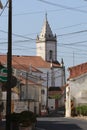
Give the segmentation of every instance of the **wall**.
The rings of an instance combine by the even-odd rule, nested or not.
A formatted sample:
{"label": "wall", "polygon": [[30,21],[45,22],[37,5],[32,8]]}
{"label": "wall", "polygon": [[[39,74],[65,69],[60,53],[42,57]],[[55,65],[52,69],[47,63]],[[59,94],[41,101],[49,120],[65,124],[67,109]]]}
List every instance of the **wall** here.
{"label": "wall", "polygon": [[37,56],[41,56],[45,61],[46,56],[45,58],[46,53],[45,48],[45,42],[41,42],[43,43],[38,43],[36,44],[37,50],[36,48],[37,54]]}
{"label": "wall", "polygon": [[73,99],[75,103],[75,105],[83,104],[87,104],[87,74],[85,74],[71,81],[69,81],[70,91],[71,99]]}
{"label": "wall", "polygon": [[[54,68],[54,76],[55,82],[55,86],[60,87],[64,85],[65,85],[65,77],[63,68],[62,67],[60,68]],[[51,75],[52,71],[51,68],[38,68],[43,72],[41,76],[44,80],[44,76],[46,81],[46,77],[47,75],[46,76],[47,73],[48,72],[49,72],[48,85],[49,86],[51,86]],[[47,82],[45,82],[47,81],[43,82],[43,85],[46,86],[47,86]],[[43,75],[43,73],[44,73],[44,74]]]}

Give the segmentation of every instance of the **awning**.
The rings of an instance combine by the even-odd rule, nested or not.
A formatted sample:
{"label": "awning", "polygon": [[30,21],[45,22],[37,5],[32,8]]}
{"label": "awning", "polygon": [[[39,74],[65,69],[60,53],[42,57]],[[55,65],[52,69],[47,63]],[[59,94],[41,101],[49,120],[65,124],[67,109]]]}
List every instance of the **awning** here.
{"label": "awning", "polygon": [[7,68],[1,68],[0,73],[0,82],[7,82]]}

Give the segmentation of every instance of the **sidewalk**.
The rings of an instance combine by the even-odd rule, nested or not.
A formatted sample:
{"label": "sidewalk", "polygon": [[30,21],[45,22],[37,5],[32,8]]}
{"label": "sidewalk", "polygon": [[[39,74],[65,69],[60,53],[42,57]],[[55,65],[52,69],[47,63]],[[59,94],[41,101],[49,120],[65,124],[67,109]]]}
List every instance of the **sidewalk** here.
{"label": "sidewalk", "polygon": [[77,119],[80,119],[87,120],[87,116],[78,116],[73,118]]}

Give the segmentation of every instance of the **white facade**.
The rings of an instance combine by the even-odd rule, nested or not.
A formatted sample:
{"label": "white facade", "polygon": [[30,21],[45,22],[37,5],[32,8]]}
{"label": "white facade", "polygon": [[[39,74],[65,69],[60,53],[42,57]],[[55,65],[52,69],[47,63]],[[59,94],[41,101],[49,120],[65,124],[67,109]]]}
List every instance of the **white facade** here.
{"label": "white facade", "polygon": [[42,104],[41,95],[41,91],[42,87],[43,86],[39,85],[28,84],[27,87],[25,83],[24,85],[21,85],[21,89],[20,92],[21,96],[21,100],[26,100],[28,103],[28,109],[32,111],[37,113],[38,114],[39,114],[40,106],[41,102]]}
{"label": "white facade", "polygon": [[[54,85],[53,86],[61,87],[62,86],[65,84],[65,71],[63,67],[58,67],[60,68],[53,68],[53,73],[51,68],[37,68],[43,72],[41,75],[44,80],[44,76],[46,80],[47,74],[48,71],[48,82],[49,86],[52,86],[53,83],[51,82],[54,82]],[[44,84],[42,85],[47,86],[47,82],[46,81],[42,83]]]}
{"label": "white facade", "polygon": [[87,74],[84,74],[80,76],[69,80],[68,82],[68,86],[66,88],[66,117],[70,117],[71,115],[71,100],[75,101],[74,102],[75,107],[78,106],[83,105],[87,105]]}
{"label": "white facade", "polygon": [[43,57],[44,60],[45,58],[46,52],[44,51],[45,49],[45,43],[43,42],[41,43],[37,43],[36,45],[38,49],[36,50],[37,52],[37,56],[39,56]]}
{"label": "white facade", "polygon": [[83,74],[85,75],[80,76],[77,78],[70,81],[70,89],[71,99],[73,99],[75,103],[76,106],[83,104],[83,105],[86,104],[87,104],[87,74]]}

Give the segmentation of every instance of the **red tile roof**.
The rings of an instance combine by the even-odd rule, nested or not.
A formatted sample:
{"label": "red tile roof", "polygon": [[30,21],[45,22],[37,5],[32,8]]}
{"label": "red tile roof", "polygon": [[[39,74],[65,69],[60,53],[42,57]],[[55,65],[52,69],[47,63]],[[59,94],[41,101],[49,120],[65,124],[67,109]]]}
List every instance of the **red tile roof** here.
{"label": "red tile roof", "polygon": [[87,73],[87,62],[73,67],[68,68],[70,72],[69,80],[71,78],[74,78],[84,74]]}
{"label": "red tile roof", "polygon": [[[12,58],[12,63],[13,67],[20,69],[29,69],[29,66],[33,66],[33,70],[35,70],[35,68],[50,68],[51,67],[51,63],[49,62],[44,61],[40,56],[21,56],[13,55]],[[2,64],[6,64],[7,62],[7,56],[5,55],[0,55],[0,61]],[[60,67],[60,64],[58,63],[53,63],[53,66],[56,67]]]}

